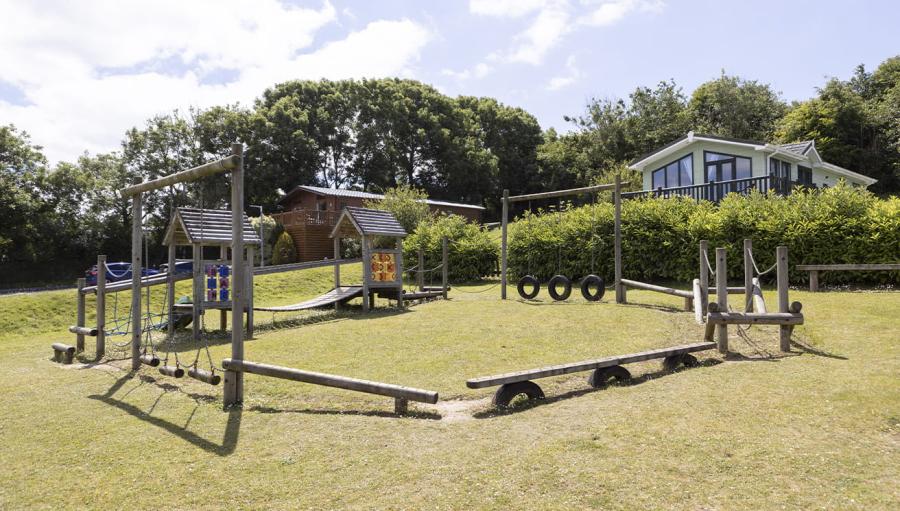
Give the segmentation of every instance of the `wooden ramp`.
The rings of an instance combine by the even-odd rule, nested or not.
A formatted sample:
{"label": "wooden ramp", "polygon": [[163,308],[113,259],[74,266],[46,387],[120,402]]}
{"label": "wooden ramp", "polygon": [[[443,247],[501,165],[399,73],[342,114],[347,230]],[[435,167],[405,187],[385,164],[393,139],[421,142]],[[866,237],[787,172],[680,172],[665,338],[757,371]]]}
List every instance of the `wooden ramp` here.
{"label": "wooden ramp", "polygon": [[361,286],[349,286],[347,287],[339,287],[315,298],[302,302],[290,305],[269,307],[254,307],[254,311],[275,312],[289,312],[305,310],[329,306],[361,296],[363,291]]}

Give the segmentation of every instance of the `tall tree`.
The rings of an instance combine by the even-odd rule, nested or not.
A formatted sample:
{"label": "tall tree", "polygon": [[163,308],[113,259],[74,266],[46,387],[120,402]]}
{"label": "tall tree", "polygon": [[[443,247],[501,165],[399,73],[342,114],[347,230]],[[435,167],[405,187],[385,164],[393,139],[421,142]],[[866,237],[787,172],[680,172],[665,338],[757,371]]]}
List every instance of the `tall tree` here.
{"label": "tall tree", "polygon": [[723,73],[719,79],[703,83],[693,93],[687,108],[691,125],[699,132],[733,138],[762,141],[770,141],[774,135],[777,122],[783,116],[787,109],[786,105],[769,85],[728,75]]}

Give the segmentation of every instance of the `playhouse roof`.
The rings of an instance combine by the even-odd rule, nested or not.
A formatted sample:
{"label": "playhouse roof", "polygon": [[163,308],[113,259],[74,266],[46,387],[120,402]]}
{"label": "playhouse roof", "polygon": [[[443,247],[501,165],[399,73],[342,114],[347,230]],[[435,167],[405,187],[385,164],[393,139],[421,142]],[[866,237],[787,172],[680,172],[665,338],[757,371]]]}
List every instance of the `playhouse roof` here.
{"label": "playhouse roof", "polygon": [[[181,245],[201,244],[206,245],[232,245],[232,214],[230,210],[220,210],[189,208],[177,208],[164,237],[164,245],[176,244]],[[243,214],[243,240],[245,244],[260,245],[261,241],[257,233],[252,227],[246,214]]]}
{"label": "playhouse roof", "polygon": [[372,235],[404,238],[408,234],[393,214],[387,211],[356,207],[345,207],[342,212],[331,233],[330,237],[343,236],[351,236],[355,234],[364,236]]}

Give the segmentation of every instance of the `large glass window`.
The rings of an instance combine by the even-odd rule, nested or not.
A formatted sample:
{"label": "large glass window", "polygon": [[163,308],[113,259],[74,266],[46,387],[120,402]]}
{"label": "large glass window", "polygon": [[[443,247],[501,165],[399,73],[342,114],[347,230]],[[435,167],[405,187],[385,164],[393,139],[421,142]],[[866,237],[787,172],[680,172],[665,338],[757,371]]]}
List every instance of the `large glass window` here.
{"label": "large glass window", "polygon": [[693,155],[689,154],[660,168],[652,172],[652,185],[653,189],[664,188],[670,188],[682,186],[688,186],[693,184]]}
{"label": "large glass window", "polygon": [[770,175],[782,178],[790,178],[790,171],[791,163],[772,158],[770,161]]}
{"label": "large glass window", "polygon": [[706,176],[707,182],[717,181],[717,182],[748,178],[752,177],[752,162],[751,158],[720,153],[710,152],[704,152]]}
{"label": "large glass window", "polygon": [[800,184],[807,185],[812,185],[812,170],[806,167],[798,166],[798,180]]}

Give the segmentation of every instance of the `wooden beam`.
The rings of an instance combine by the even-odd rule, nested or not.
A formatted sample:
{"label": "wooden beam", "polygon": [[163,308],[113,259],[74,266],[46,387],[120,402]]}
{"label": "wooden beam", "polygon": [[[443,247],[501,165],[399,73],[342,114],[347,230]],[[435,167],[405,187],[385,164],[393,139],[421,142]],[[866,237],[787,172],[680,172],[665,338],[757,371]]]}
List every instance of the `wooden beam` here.
{"label": "wooden beam", "polygon": [[[79,278],[76,283],[77,293],[76,328],[84,328],[86,320],[85,315],[86,298],[82,291],[85,286],[86,280],[85,278]],[[85,333],[77,333],[76,338],[76,349],[79,351],[83,351],[85,342]],[[98,268],[98,274],[102,269]]]}
{"label": "wooden beam", "polygon": [[693,300],[694,295],[693,292],[684,290],[675,289],[627,279],[621,279],[621,284],[628,287],[652,291],[671,295]]}
{"label": "wooden beam", "polygon": [[622,240],[621,225],[621,178],[617,173],[614,183],[614,266],[614,279],[615,297],[616,303],[621,304],[626,303],[626,292],[625,288],[622,284],[623,274]]}
{"label": "wooden beam", "polygon": [[[776,264],[778,300],[778,313],[788,313],[790,304],[789,299],[788,249],[785,245],[776,247]],[[780,351],[785,352],[790,352],[790,341],[792,328],[788,326],[781,326],[779,330],[780,344]]]}
{"label": "wooden beam", "polygon": [[700,351],[715,349],[715,343],[703,342],[658,349],[623,355],[613,356],[596,359],[520,371],[491,376],[469,379],[466,383],[467,387],[474,389],[561,375],[614,366]]}
{"label": "wooden beam", "polygon": [[707,316],[707,322],[713,324],[719,325],[738,324],[775,325],[798,325],[803,324],[804,318],[802,314],[786,312],[784,313],[762,313],[758,312],[752,313],[730,312],[710,312]]}
{"label": "wooden beam", "polygon": [[232,154],[231,156],[186,170],[150,181],[141,183],[140,182],[125,188],[120,191],[120,195],[124,197],[139,195],[143,193],[167,187],[179,183],[194,181],[203,177],[235,169],[241,163],[241,156]]}
{"label": "wooden beam", "polygon": [[756,312],[763,313],[767,313],[767,306],[766,306],[760,285],[759,279],[755,276],[752,280],[752,292],[753,308]]}
{"label": "wooden beam", "polygon": [[809,288],[810,292],[817,292],[819,289],[819,270],[809,270]]}
{"label": "wooden beam", "polygon": [[[243,143],[234,143],[231,148],[234,164],[231,176],[231,199],[232,233],[231,259],[232,269],[232,319],[231,358],[240,361],[244,356],[244,331],[243,327],[245,275],[243,234],[244,196]],[[243,372],[226,371],[224,389],[224,403],[225,407],[239,404],[243,402]]]}
{"label": "wooden beam", "polygon": [[136,193],[132,196],[132,262],[131,269],[132,273],[131,290],[131,328],[132,332],[131,341],[131,366],[133,371],[139,370],[141,366],[140,357],[141,351],[142,331],[141,298],[142,252],[143,240],[142,235],[142,193]]}
{"label": "wooden beam", "polygon": [[507,299],[507,258],[508,242],[507,238],[508,234],[508,211],[510,202],[508,189],[504,189],[502,199],[501,230],[501,300]]}
{"label": "wooden beam", "polygon": [[703,291],[700,283],[700,279],[694,279],[692,282],[692,286],[694,297],[694,305],[695,321],[699,324],[704,324],[703,297]]}
{"label": "wooden beam", "polygon": [[752,280],[754,276],[754,270],[752,260],[752,239],[744,239],[743,242],[744,283],[745,305],[745,309],[748,313],[753,311],[753,304],[752,295],[753,291]]}
{"label": "wooden beam", "polygon": [[433,404],[438,401],[438,392],[341,376],[242,360],[230,359],[224,359],[222,365],[226,370],[242,373],[247,373],[343,389]]}
{"label": "wooden beam", "polygon": [[[728,311],[727,274],[726,248],[716,248],[715,254],[716,254],[715,270],[718,310],[723,311]],[[718,351],[724,354],[728,353],[728,332],[726,324],[721,324],[717,326],[717,339]],[[710,322],[707,316],[707,322]]]}
{"label": "wooden beam", "polygon": [[98,255],[97,264],[98,268],[102,268],[102,271],[98,271],[96,290],[96,324],[97,330],[96,345],[96,357],[98,360],[105,355],[105,334],[106,304],[106,271],[107,255]]}
{"label": "wooden beam", "polygon": [[[514,196],[509,196],[509,202],[516,202],[552,198],[589,193],[607,190],[611,190],[616,188],[616,184],[604,184],[579,188],[561,190]],[[620,185],[626,185],[629,183],[625,182]]]}

